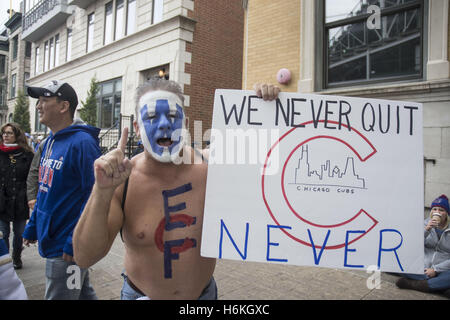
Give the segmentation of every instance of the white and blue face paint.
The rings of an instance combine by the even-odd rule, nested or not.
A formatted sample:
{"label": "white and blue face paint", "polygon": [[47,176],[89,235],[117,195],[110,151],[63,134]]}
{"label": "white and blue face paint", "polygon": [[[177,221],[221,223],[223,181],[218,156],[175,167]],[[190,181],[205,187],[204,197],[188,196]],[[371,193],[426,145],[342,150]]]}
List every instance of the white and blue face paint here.
{"label": "white and blue face paint", "polygon": [[151,91],[143,95],[139,100],[139,109],[138,120],[140,135],[145,150],[153,156],[157,160],[161,162],[177,162],[186,140],[185,117],[181,100],[176,94],[166,91]]}

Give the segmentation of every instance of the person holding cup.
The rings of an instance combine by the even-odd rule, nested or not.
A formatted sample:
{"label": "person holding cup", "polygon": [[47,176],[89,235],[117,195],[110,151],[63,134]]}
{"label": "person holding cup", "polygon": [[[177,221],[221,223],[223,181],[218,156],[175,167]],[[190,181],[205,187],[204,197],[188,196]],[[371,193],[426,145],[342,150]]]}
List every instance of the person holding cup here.
{"label": "person holding cup", "polygon": [[418,275],[403,274],[401,278],[395,283],[400,289],[410,289],[425,292],[443,292],[448,297],[450,297],[450,231],[448,214],[450,210],[448,197],[445,195],[441,195],[432,202],[430,214],[429,218],[425,219],[424,238],[424,248],[425,252],[424,261],[424,275]]}
{"label": "person holding cup", "polygon": [[[441,232],[447,228],[449,223],[448,219],[448,198],[444,195],[442,195],[434,201],[430,213],[430,218],[425,228],[426,231],[431,231],[434,227],[439,232]],[[447,205],[445,205],[445,201],[446,203]]]}

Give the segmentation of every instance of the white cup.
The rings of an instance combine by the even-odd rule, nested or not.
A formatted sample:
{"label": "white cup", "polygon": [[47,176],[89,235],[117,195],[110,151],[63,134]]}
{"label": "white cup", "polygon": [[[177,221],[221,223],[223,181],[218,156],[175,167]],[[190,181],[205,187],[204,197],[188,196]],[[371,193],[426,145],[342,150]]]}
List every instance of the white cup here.
{"label": "white cup", "polygon": [[435,222],[439,225],[441,221],[441,214],[437,213],[433,213],[435,214],[432,214],[432,221],[437,221]]}

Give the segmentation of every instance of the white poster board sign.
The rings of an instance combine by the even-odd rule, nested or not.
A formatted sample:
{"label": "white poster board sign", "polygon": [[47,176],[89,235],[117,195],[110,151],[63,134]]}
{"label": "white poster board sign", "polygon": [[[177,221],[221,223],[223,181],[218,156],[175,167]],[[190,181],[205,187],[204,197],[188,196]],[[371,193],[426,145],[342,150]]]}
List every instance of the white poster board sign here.
{"label": "white poster board sign", "polygon": [[359,98],[291,93],[281,93],[277,100],[267,102],[255,96],[253,91],[217,90],[215,96],[201,250],[202,256],[247,261],[340,268],[364,269],[377,267],[380,271],[423,273],[424,214],[423,169],[422,105],[418,103]]}

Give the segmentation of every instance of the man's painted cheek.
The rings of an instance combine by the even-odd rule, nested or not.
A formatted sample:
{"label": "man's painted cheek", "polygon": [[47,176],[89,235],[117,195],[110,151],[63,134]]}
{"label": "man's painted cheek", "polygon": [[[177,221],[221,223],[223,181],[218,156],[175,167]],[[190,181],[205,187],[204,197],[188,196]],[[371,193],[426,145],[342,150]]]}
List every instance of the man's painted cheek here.
{"label": "man's painted cheek", "polygon": [[177,110],[175,118],[172,119],[172,139],[173,143],[169,149],[171,153],[173,148],[174,148],[180,143],[182,135],[183,124],[184,120],[184,116],[182,108],[180,106],[176,105]]}
{"label": "man's painted cheek", "polygon": [[144,128],[145,133],[141,131],[141,134],[145,134],[146,135],[152,149],[152,151],[160,155],[162,154],[163,149],[157,145],[156,139],[154,139],[156,132],[157,134],[158,128],[156,124],[155,118],[151,119],[149,118],[148,111],[148,107],[149,106],[145,105],[140,109],[140,114]]}

